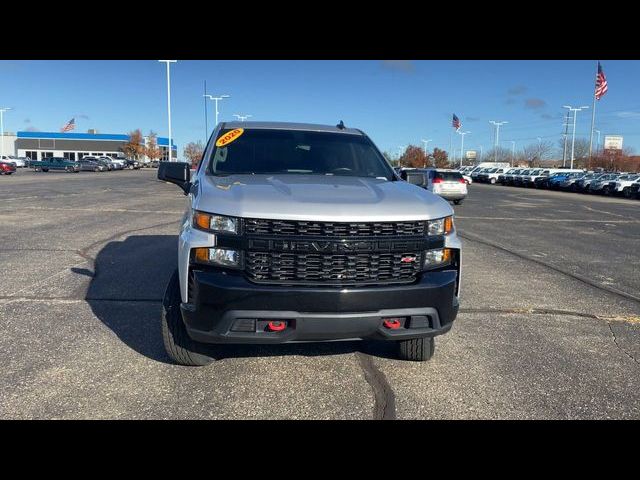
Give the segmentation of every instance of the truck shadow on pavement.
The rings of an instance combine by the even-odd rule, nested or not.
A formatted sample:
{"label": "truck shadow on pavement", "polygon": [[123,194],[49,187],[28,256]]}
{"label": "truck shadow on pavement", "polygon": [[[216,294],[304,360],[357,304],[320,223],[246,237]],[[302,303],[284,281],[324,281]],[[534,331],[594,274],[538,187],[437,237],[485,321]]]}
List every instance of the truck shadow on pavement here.
{"label": "truck shadow on pavement", "polygon": [[[85,297],[95,316],[117,335],[120,340],[137,352],[151,359],[165,363],[172,363],[165,352],[161,331],[161,301],[167,284],[173,272],[177,267],[177,235],[138,235],[128,237],[123,241],[111,241],[100,250],[95,259],[93,275],[86,269],[72,269],[76,274],[92,276]],[[339,342],[274,345],[216,345],[208,349],[208,353],[216,359],[294,355],[313,356],[335,355],[360,352],[382,357],[395,358],[395,352],[392,345],[382,342],[343,341]]]}

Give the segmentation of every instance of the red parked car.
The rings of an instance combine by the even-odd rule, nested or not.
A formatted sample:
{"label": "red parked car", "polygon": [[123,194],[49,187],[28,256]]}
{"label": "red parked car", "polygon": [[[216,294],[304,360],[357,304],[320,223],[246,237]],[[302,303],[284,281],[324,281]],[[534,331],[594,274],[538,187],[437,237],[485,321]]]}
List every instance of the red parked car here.
{"label": "red parked car", "polygon": [[0,174],[9,175],[10,175],[15,172],[16,172],[16,165],[13,163],[8,162],[0,161]]}

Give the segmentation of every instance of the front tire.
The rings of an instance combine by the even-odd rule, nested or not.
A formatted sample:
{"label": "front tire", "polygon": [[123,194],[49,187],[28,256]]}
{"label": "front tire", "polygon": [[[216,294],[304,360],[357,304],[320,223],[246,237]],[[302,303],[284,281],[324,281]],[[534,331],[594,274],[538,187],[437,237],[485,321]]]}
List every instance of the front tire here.
{"label": "front tire", "polygon": [[399,341],[398,349],[399,351],[398,355],[401,360],[414,361],[427,361],[431,359],[435,351],[435,341],[433,337],[424,337],[415,339]]}
{"label": "front tire", "polygon": [[455,205],[459,205],[461,204],[463,200],[453,200],[453,202]]}
{"label": "front tire", "polygon": [[163,299],[162,314],[162,332],[165,349],[170,358],[177,364],[188,366],[204,366],[209,364],[215,360],[204,353],[203,345],[192,340],[187,333],[182,317],[180,309],[181,298],[180,293],[178,270],[173,273],[168,285]]}

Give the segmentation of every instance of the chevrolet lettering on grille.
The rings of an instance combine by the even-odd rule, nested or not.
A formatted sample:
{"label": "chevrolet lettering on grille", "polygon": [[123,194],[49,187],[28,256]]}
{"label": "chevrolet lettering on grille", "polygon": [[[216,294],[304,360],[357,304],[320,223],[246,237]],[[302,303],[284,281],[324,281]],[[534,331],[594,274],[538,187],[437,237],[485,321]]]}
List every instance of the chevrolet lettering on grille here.
{"label": "chevrolet lettering on grille", "polygon": [[259,250],[289,252],[307,252],[330,253],[361,252],[384,252],[395,251],[418,250],[426,248],[424,240],[376,241],[362,241],[358,240],[350,241],[318,241],[296,240],[285,240],[249,239],[249,250]]}

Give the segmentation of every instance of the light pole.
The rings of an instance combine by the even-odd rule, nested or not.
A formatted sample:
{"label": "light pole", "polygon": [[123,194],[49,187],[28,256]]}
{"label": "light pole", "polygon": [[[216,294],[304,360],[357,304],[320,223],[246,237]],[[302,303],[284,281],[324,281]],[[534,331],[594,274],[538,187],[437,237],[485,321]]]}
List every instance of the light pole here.
{"label": "light pole", "polygon": [[4,108],[0,108],[0,153],[0,160],[2,160],[4,156],[4,135],[3,114],[7,111],[12,109],[9,107],[2,107]]}
{"label": "light pole", "polygon": [[170,64],[178,62],[176,60],[158,60],[162,63],[166,63],[167,81],[167,94],[168,116],[168,127],[169,135],[168,142],[169,140],[168,149],[168,157],[169,161],[172,161],[172,140],[171,117],[171,113],[170,80]]}
{"label": "light pole", "polygon": [[465,131],[467,132],[459,132],[459,133],[461,136],[461,143],[460,162],[460,167],[462,167],[463,158],[464,152],[464,136],[467,134],[472,133],[469,131]]}
{"label": "light pole", "polygon": [[427,149],[428,143],[432,141],[432,139],[424,140],[426,139],[421,139],[421,140],[424,144],[425,163],[424,166],[426,169],[427,155]]}
{"label": "light pole", "polygon": [[432,139],[424,140],[426,139],[421,139],[421,140],[424,144],[424,150],[425,156],[427,153],[427,147],[428,143],[432,141]]}
{"label": "light pole", "polygon": [[483,152],[483,145],[480,145],[480,157],[478,161],[478,163],[482,162]]}
{"label": "light pole", "polygon": [[499,129],[501,125],[508,123],[508,121],[506,121],[496,122],[492,120],[488,122],[492,124],[496,127],[495,145],[494,158],[494,162],[497,162],[497,151],[499,143]]}
{"label": "light pole", "polygon": [[564,105],[563,108],[567,108],[570,111],[574,112],[573,125],[572,139],[571,158],[571,169],[573,169],[574,156],[575,138],[576,122],[577,116],[577,112],[578,112],[584,109],[588,109],[588,106],[584,106],[575,108],[568,105]]}
{"label": "light pole", "polygon": [[225,98],[230,98],[230,95],[222,95],[218,97],[215,97],[211,95],[205,95],[206,97],[215,102],[215,125],[217,128],[218,122],[218,114],[219,116],[218,103],[219,101]]}
{"label": "light pole", "polygon": [[252,115],[244,115],[234,114],[233,116],[237,117],[239,120],[239,121],[243,122],[246,121],[247,118],[252,117]]}

